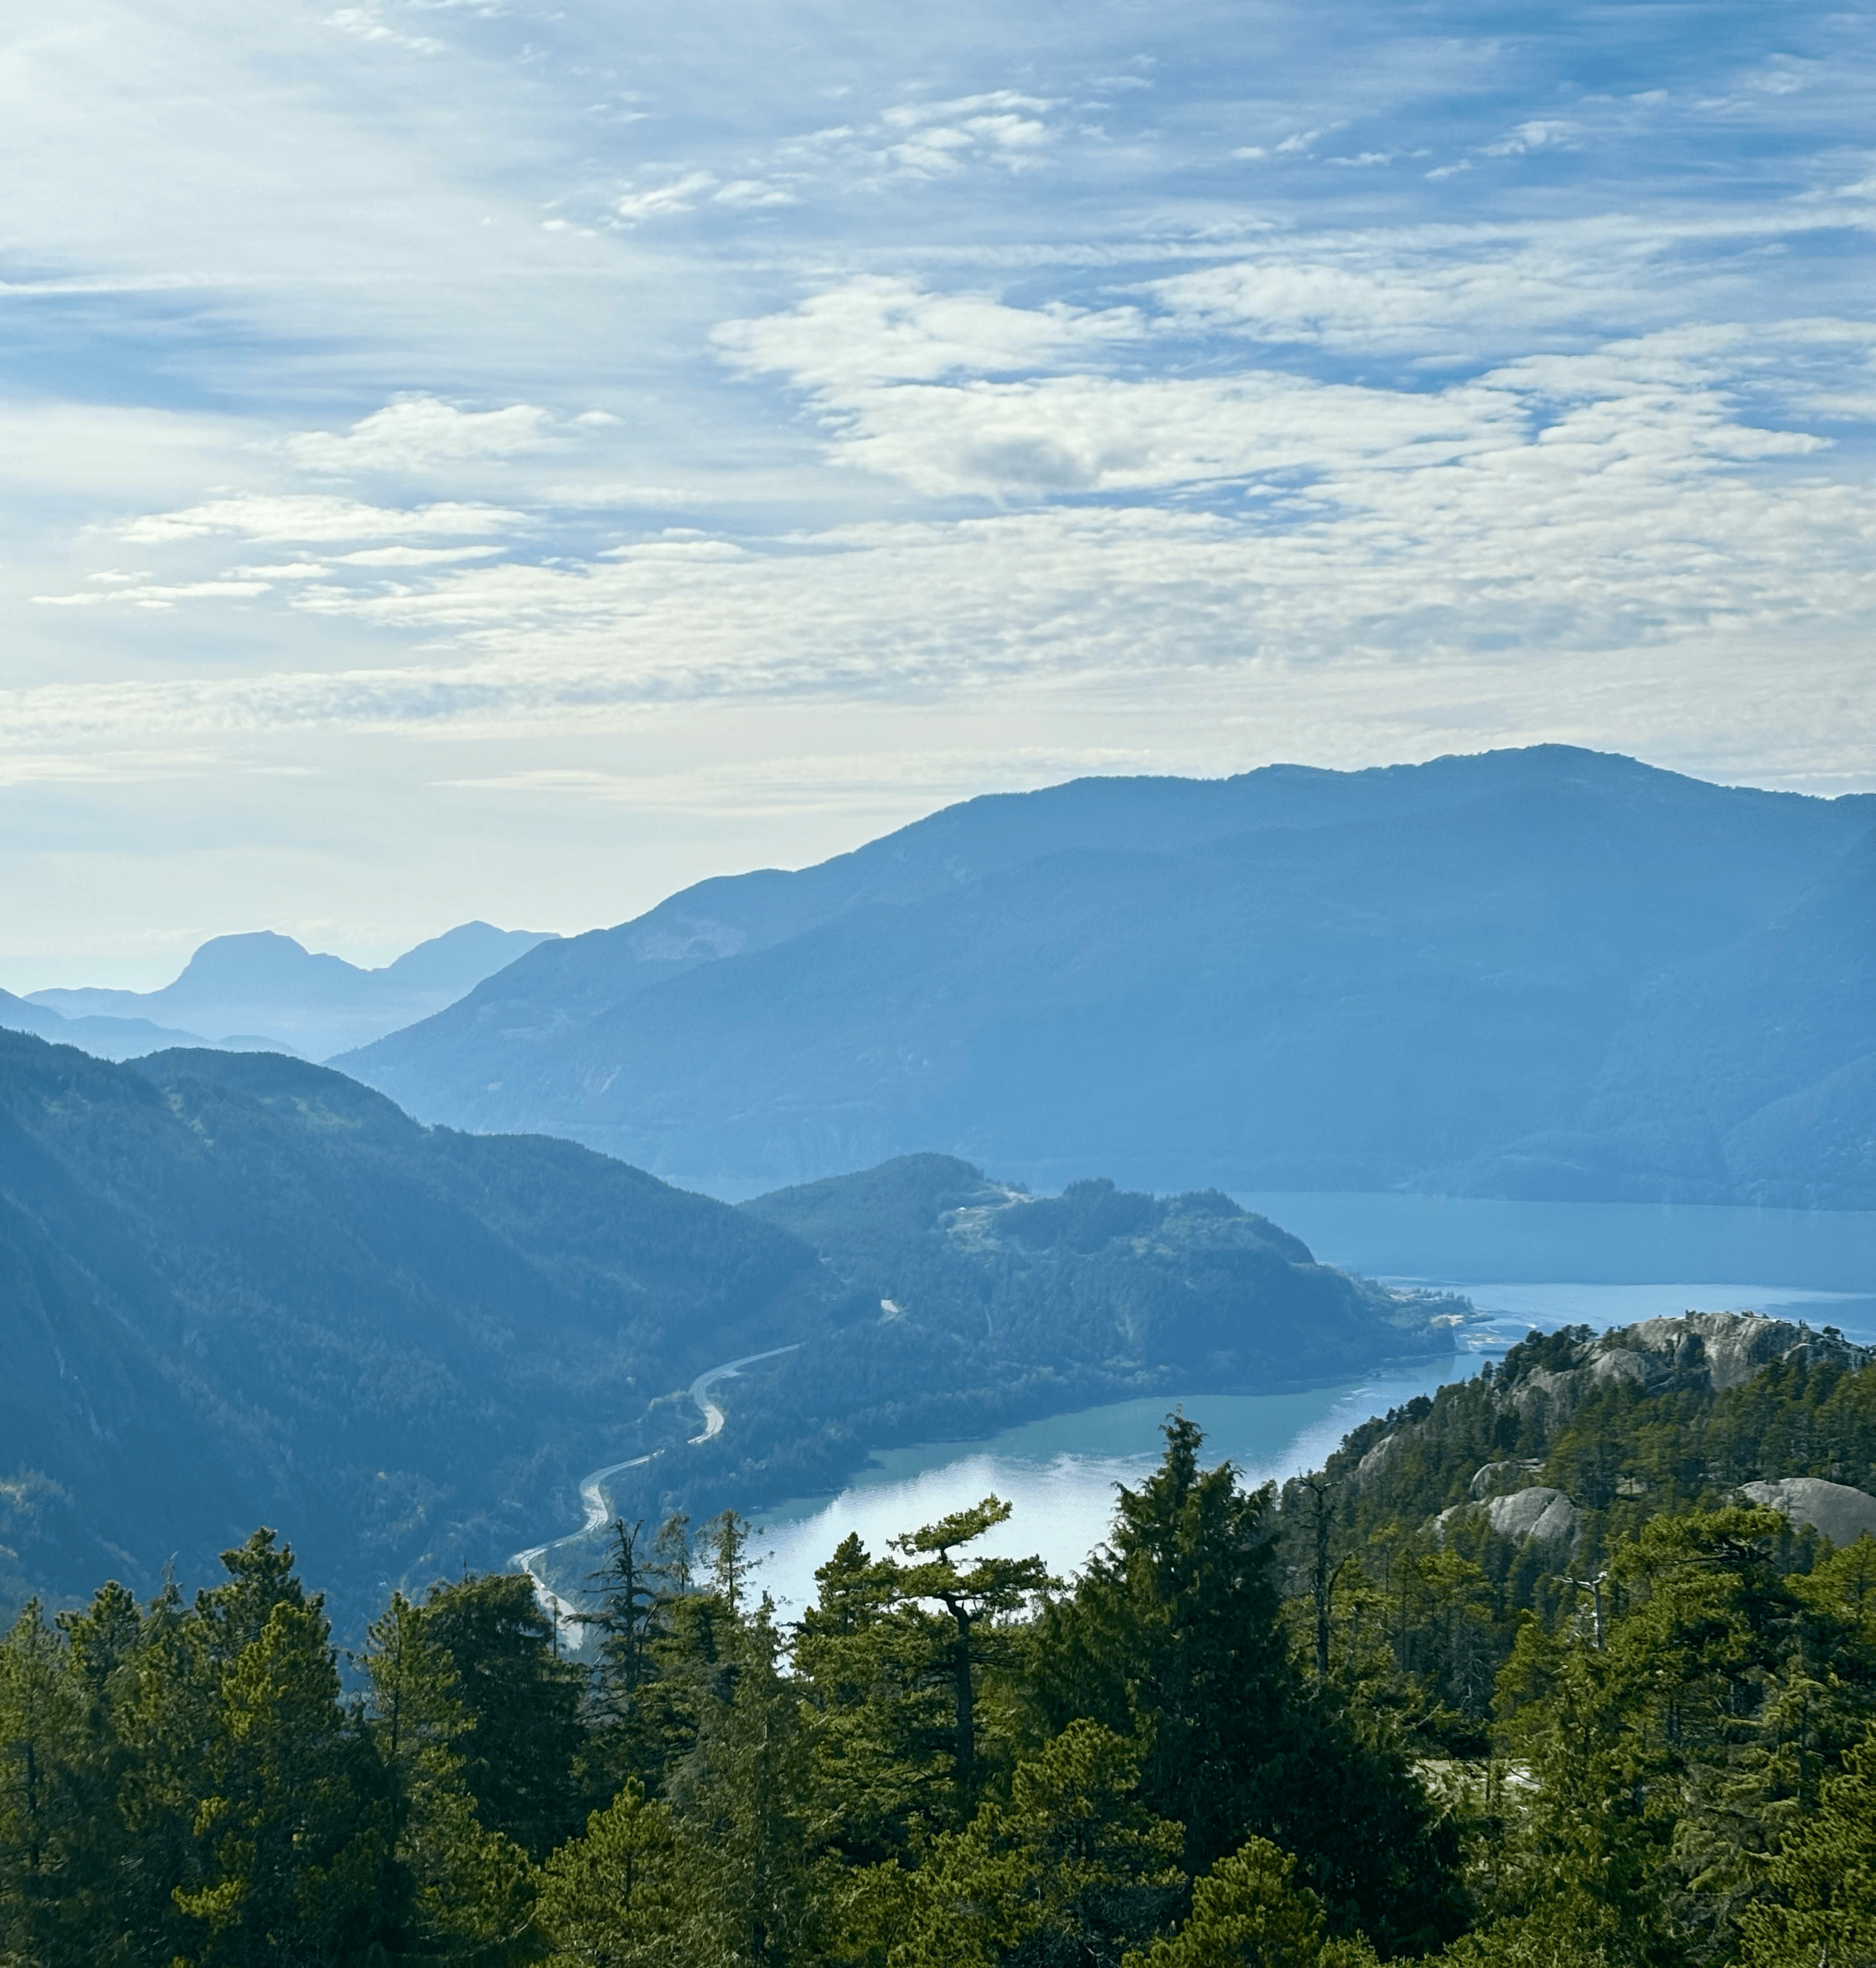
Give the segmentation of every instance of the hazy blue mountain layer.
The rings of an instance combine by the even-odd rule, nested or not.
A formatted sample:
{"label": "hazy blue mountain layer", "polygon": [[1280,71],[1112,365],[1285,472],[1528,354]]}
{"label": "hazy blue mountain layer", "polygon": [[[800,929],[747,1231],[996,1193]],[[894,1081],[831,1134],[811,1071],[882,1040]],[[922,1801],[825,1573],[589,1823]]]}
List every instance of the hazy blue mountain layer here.
{"label": "hazy blue mountain layer", "polygon": [[345,1058],[344,1066],[426,1118],[465,1128],[559,1133],[726,1196],[938,1148],[1048,1187],[1094,1167],[1145,1188],[1416,1187],[1487,1196],[1876,1205],[1876,798],[1826,800],[1710,785],[1611,756],[1549,746],[1346,774],[1278,766],[1222,782],[1103,779],[968,802],[816,868],[703,882],[627,924],[535,950],[439,1015]]}
{"label": "hazy blue mountain layer", "polygon": [[[267,931],[217,937],[199,947],[180,976],[161,989],[147,992],[90,988],[44,989],[0,1005],[0,1025],[34,1031],[107,1057],[129,1057],[180,1042],[249,1050],[269,1047],[316,1058],[352,1048],[443,1008],[492,973],[549,939],[534,932],[503,931],[477,921],[419,944],[384,968],[365,970],[333,955],[311,953],[290,937]],[[18,1013],[21,1002],[68,1021],[63,1027],[29,1022]]]}
{"label": "hazy blue mountain layer", "polygon": [[[489,1565],[578,1517],[577,1481],[599,1465],[665,1448],[659,1482],[731,1504],[714,1480],[838,1481],[905,1419],[993,1427],[1012,1403],[1042,1413],[1198,1357],[1261,1383],[1334,1376],[1440,1342],[1431,1311],[1311,1264],[1300,1245],[1217,1198],[1163,1206],[1107,1193],[1113,1232],[1064,1258],[1035,1230],[1021,1266],[1058,1286],[1016,1314],[1005,1233],[993,1229],[949,1258],[937,1215],[968,1206],[1023,1225],[1049,1221],[961,1166],[928,1157],[915,1183],[885,1171],[809,1211],[815,1241],[788,1228],[789,1198],[739,1211],[562,1141],[433,1131],[339,1073],[277,1055],[178,1050],[123,1066],[8,1031],[0,1040],[0,1599],[77,1591],[108,1572],[147,1591],[173,1554],[192,1572],[262,1520],[287,1533],[348,1617],[396,1581]],[[801,1382],[752,1377],[722,1456],[680,1468],[697,1416],[685,1390],[705,1368],[782,1345],[799,1346]],[[876,1274],[847,1254],[870,1238],[890,1257],[906,1316],[883,1326]]]}
{"label": "hazy blue mountain layer", "polygon": [[[0,1029],[29,1033],[60,1044],[74,1045],[100,1059],[123,1060],[170,1047],[206,1044],[199,1034],[159,1025],[147,1018],[102,1015],[66,1016],[47,1006],[0,989]],[[219,1042],[238,1050],[252,1050],[252,1044],[236,1040]]]}

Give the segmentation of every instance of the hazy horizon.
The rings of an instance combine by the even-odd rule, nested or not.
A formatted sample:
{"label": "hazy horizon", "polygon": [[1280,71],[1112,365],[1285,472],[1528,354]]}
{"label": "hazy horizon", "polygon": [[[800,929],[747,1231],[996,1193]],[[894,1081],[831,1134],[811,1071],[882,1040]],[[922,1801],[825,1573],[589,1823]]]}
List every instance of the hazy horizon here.
{"label": "hazy horizon", "polygon": [[83,0],[16,35],[0,84],[11,200],[0,231],[9,358],[0,402],[0,785],[11,876],[0,969],[9,987],[159,982],[210,935],[266,926],[365,963],[470,918],[565,931],[622,920],[705,875],[817,861],[962,797],[1101,772],[1228,773],[1278,759],[1345,768],[1556,739],[1709,778],[1827,793],[1874,786],[1868,484],[1876,384],[1867,295],[1876,196],[1871,22],[1821,5],[1481,13],[1459,2],[1078,14],[967,5],[888,24],[857,8],[692,8],[618,26],[600,7],[389,0],[259,12],[212,0],[180,13]]}
{"label": "hazy horizon", "polygon": [[[33,958],[5,959],[16,973],[32,976],[34,981],[16,983],[9,977],[0,976],[0,987],[22,997],[82,982],[127,990],[152,992],[178,980],[202,944],[198,941],[174,956],[153,953],[89,954],[74,960],[80,966],[88,965],[96,975],[37,977]],[[450,922],[390,937],[361,954],[296,938],[311,955],[332,954],[361,969],[381,969],[426,941],[462,924]],[[630,908],[625,915],[604,921],[586,921],[540,931],[534,924],[493,925],[505,931],[533,931],[549,936],[569,936],[612,927],[643,914],[690,884],[684,882],[674,888],[652,887],[642,902]],[[836,845],[816,861],[841,855],[943,808],[927,806],[875,833],[865,833]],[[808,861],[792,864],[773,861],[752,863],[750,868],[721,868],[708,870],[707,874],[732,877],[757,869],[814,865]],[[215,932],[215,936],[239,935],[258,930],[289,935],[270,922]],[[1803,797],[1831,798],[1835,795],[1813,793],[1803,788],[1761,785],[1760,789],[1799,792]],[[985,791],[1015,791],[1044,789],[1037,788],[994,788]],[[1729,784],[1749,788],[1757,782],[1738,779]],[[1423,762],[1377,761],[1378,765]],[[1185,775],[1223,778],[1230,775]],[[1277,763],[1304,763],[1300,761],[1274,761]],[[1113,778],[1117,774],[1084,775]]]}

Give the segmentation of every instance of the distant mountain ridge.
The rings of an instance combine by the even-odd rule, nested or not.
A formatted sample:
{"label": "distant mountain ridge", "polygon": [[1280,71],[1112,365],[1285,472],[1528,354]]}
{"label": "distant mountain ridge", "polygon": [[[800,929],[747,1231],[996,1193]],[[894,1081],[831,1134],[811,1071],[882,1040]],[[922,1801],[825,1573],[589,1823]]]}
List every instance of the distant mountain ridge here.
{"label": "distant mountain ridge", "polygon": [[535,950],[441,1013],[338,1062],[423,1117],[471,1129],[533,1129],[578,1139],[689,1186],[734,1197],[931,1148],[1048,1187],[1095,1165],[1142,1189],[1414,1188],[1482,1196],[1876,1206],[1876,796],[1824,799],[1711,785],[1611,755],[1548,746],[1346,774],[1279,766],[1219,782],[1098,779],[966,802],[818,866],[698,883],[630,923]]}
{"label": "distant mountain ridge", "polygon": [[[57,1044],[71,1044],[98,1057],[122,1060],[173,1047],[204,1044],[199,1034],[161,1026],[144,1018],[86,1015],[69,1017],[47,1006],[0,989],[0,1029],[28,1033]],[[236,1039],[224,1038],[219,1044],[232,1049],[248,1050],[251,1046]]]}
{"label": "distant mountain ridge", "polygon": [[202,944],[173,983],[150,992],[95,988],[43,989],[21,1000],[0,992],[0,1023],[112,1057],[135,1057],[165,1046],[209,1044],[237,1050],[282,1050],[315,1058],[351,1049],[442,1009],[488,976],[550,938],[541,933],[503,931],[478,920],[427,940],[382,968],[365,969],[333,955],[309,952],[294,939],[269,931],[224,936]]}

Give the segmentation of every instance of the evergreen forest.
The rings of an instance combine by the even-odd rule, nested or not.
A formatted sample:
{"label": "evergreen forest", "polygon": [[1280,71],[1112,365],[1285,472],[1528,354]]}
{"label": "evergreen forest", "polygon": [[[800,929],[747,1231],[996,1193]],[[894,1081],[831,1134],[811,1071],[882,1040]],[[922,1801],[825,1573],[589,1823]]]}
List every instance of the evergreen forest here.
{"label": "evergreen forest", "polygon": [[1158,1468],[1119,1495],[1108,1541],[1071,1581],[1019,1555],[996,1497],[869,1551],[851,1537],[819,1571],[816,1602],[786,1628],[763,1593],[743,1520],[614,1523],[578,1636],[559,1631],[522,1575],[467,1575],[385,1604],[358,1649],[343,1651],[275,1533],[257,1531],[192,1599],[172,1581],[144,1604],[115,1583],[56,1615],[30,1604],[0,1645],[0,1959],[8,1968],[103,1963],[198,1968],[413,1961],[695,1968],[1347,1968],[1397,1959],[1502,1968],[1813,1968],[1876,1959],[1876,1536],[1835,1537],[1746,1493],[1864,1503],[1876,1452],[1876,1365],[1835,1336],[1725,1316],[1531,1338],[1487,1374],[1366,1425],[1324,1468],[1283,1488],[1250,1488],[1175,1414]]}

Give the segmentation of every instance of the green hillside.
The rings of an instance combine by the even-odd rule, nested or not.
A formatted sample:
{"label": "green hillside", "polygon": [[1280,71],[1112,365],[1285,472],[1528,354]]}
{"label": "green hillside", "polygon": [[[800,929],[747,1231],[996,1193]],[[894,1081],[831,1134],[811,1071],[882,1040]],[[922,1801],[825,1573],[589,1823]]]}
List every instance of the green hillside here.
{"label": "green hillside", "polygon": [[1767,1559],[1786,1572],[1807,1571],[1823,1548],[1876,1529],[1876,1355],[1827,1328],[1821,1332],[1745,1313],[1654,1319],[1596,1336],[1581,1326],[1530,1337],[1473,1381],[1448,1387],[1354,1430],[1322,1471],[1285,1485],[1280,1518],[1291,1588],[1308,1600],[1330,1653],[1386,1641],[1396,1669],[1414,1686],[1426,1745],[1473,1754],[1489,1740],[1499,1681],[1534,1614],[1547,1626],[1615,1615],[1624,1603],[1623,1565],[1665,1519],[1769,1505],[1784,1514]]}
{"label": "green hillside", "polygon": [[286,1524],[343,1608],[375,1604],[388,1581],[499,1562],[629,1432],[649,1402],[715,1358],[800,1334],[834,1296],[812,1253],[785,1233],[564,1141],[469,1137],[423,1128],[355,1082],[277,1055],[173,1051],[123,1067],[21,1035],[0,1032],[0,1320],[10,1369],[0,1384],[8,1482],[0,1494],[0,1593],[83,1591],[102,1570],[147,1591],[170,1557],[197,1570],[257,1516]]}

